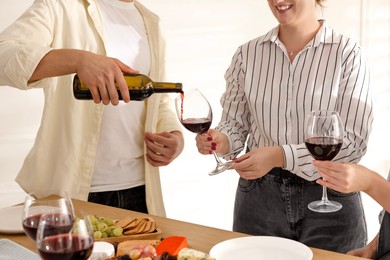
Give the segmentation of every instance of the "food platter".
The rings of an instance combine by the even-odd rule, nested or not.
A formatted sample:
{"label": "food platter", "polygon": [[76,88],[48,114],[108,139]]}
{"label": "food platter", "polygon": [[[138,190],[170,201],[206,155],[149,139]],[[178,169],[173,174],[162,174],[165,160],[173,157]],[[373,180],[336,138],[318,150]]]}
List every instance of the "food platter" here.
{"label": "food platter", "polygon": [[157,240],[161,239],[162,235],[162,231],[160,228],[156,228],[156,230],[155,231],[150,233],[146,233],[130,235],[124,235],[116,237],[109,237],[105,238],[95,239],[95,241],[101,241],[106,242],[113,243],[117,242],[118,243],[128,240],[144,240],[142,239],[148,240],[150,239]]}
{"label": "food platter", "polygon": [[94,235],[95,241],[100,241],[112,243],[116,242],[119,243],[128,240],[157,240],[161,239],[162,232],[152,217],[130,217],[130,216],[115,220],[109,218],[93,215],[88,215],[94,228]]}

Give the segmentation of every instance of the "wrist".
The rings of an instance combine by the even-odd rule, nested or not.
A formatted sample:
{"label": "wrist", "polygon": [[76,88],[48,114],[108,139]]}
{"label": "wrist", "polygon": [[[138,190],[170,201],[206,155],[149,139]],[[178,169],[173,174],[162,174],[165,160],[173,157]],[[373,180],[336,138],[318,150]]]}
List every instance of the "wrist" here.
{"label": "wrist", "polygon": [[284,149],[283,150],[282,146],[278,146],[279,149],[281,153],[280,159],[281,161],[280,166],[281,164],[280,168],[285,169],[286,167],[286,155]]}
{"label": "wrist", "polygon": [[273,157],[274,159],[275,167],[282,168],[284,169],[285,167],[286,156],[284,152],[284,150],[281,146],[278,146],[274,147],[274,149],[275,152]]}

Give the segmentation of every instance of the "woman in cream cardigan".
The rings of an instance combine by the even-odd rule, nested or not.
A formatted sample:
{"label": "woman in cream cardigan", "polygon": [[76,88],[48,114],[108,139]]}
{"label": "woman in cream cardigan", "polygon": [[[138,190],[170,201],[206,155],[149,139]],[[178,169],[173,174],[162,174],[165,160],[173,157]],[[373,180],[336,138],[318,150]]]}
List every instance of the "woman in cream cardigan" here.
{"label": "woman in cream cardigan", "polygon": [[[76,0],[72,1],[52,0],[36,0],[24,14],[0,34],[0,66],[0,84],[14,87],[25,90],[33,88],[42,88],[45,96],[45,104],[41,124],[34,145],[25,160],[16,180],[26,192],[33,192],[39,197],[55,194],[68,193],[74,198],[135,210],[161,216],[165,215],[158,167],[169,164],[181,153],[184,143],[180,124],[171,108],[170,97],[165,94],[155,94],[144,102],[131,102],[122,73],[139,73],[146,74],[156,81],[164,81],[164,41],[161,35],[158,16],[136,1],[128,0]],[[74,98],[72,92],[72,82],[75,72],[93,93],[93,101],[79,101]],[[118,84],[124,101],[119,101],[114,83]]]}

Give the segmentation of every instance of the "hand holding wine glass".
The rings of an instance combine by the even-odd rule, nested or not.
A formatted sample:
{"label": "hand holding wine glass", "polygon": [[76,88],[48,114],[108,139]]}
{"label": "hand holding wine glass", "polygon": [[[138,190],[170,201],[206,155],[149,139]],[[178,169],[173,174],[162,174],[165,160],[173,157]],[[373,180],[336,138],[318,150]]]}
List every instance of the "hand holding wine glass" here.
{"label": "hand holding wine glass", "polygon": [[62,197],[54,198],[48,198],[38,199],[32,194],[28,194],[25,199],[23,207],[22,224],[25,232],[27,236],[35,241],[36,239],[36,235],[39,222],[41,216],[46,213],[54,213],[59,216],[63,215],[69,218],[73,221],[74,217],[74,210],[72,202],[69,196],[66,195]]}
{"label": "hand holding wine glass", "polygon": [[[342,146],[344,134],[343,127],[339,114],[335,111],[319,110],[310,112],[305,123],[305,143],[307,148],[313,157],[317,160],[332,160],[339,152]],[[318,201],[314,201],[309,204],[308,207],[312,211],[324,213],[337,211],[341,209],[342,205],[335,201],[328,200],[326,187],[323,187],[323,192],[322,199]]]}
{"label": "hand holding wine glass", "polygon": [[[177,114],[182,125],[188,130],[194,133],[199,134],[203,134],[207,133],[211,125],[212,121],[212,109],[208,101],[198,89],[194,89],[187,92],[187,91],[175,100],[176,110]],[[234,165],[233,161],[222,162],[218,156],[213,150],[213,154],[217,163],[216,167],[209,174],[210,176],[218,174],[230,168]]]}

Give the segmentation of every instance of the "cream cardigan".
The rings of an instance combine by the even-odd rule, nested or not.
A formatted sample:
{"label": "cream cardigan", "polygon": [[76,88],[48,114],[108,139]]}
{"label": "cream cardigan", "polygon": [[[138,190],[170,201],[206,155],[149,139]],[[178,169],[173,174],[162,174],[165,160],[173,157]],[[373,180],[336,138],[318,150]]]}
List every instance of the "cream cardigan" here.
{"label": "cream cardigan", "polygon": [[[16,22],[0,34],[0,85],[7,85],[22,89],[37,88],[43,88],[45,96],[45,102],[41,125],[38,131],[34,145],[25,160],[16,180],[26,192],[34,192],[40,196],[52,194],[70,193],[73,198],[86,200],[90,189],[97,144],[99,137],[100,125],[104,106],[95,104],[91,101],[79,101],[74,99],[72,91],[72,75],[42,80],[31,85],[27,83],[37,65],[44,55],[53,49],[62,48],[68,48],[88,50],[95,53],[105,54],[103,26],[95,0],[37,0]],[[181,132],[181,127],[172,109],[170,97],[165,95],[154,95],[146,101],[147,111],[145,126],[145,130],[152,133],[177,130]],[[164,72],[164,52],[165,44],[161,36],[159,25],[159,18],[138,2],[134,2],[143,16],[148,33],[152,59],[150,77],[156,80],[163,80]],[[145,178],[148,210],[150,214],[165,216],[159,172],[158,168],[153,167],[145,161]]]}

